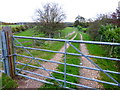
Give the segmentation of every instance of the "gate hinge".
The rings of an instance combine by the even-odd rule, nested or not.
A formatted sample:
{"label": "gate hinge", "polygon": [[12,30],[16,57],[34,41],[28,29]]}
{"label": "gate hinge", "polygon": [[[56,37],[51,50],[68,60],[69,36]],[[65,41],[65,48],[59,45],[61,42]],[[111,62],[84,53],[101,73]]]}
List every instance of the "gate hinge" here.
{"label": "gate hinge", "polygon": [[[6,55],[5,57],[10,57],[10,56],[13,56],[14,54],[11,55]],[[4,57],[4,56],[3,56]]]}
{"label": "gate hinge", "polygon": [[7,55],[7,57],[13,56],[13,54],[11,55]]}

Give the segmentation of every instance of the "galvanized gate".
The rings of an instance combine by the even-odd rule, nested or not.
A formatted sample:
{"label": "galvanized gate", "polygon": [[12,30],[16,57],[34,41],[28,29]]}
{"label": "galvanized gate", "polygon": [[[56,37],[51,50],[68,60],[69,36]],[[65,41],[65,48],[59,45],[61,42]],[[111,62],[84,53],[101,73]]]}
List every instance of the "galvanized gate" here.
{"label": "galvanized gate", "polygon": [[[120,82],[116,80],[111,76],[108,74],[111,73],[120,75],[120,72],[117,72],[108,70],[104,70],[91,60],[91,58],[105,59],[107,60],[120,61],[120,59],[115,58],[103,57],[91,55],[85,55],[71,43],[78,43],[94,44],[103,45],[120,46],[120,43],[101,42],[93,41],[74,40],[57,39],[45,38],[35,37],[17,36],[13,36],[10,28],[6,27],[2,29],[2,61],[0,62],[3,62],[4,68],[3,70],[0,70],[1,72],[5,73],[9,76],[13,77],[14,79],[15,75],[16,75],[31,79],[36,80],[41,82],[50,84],[54,85],[54,83],[48,81],[42,80],[32,77],[19,73],[22,72],[20,71],[36,75],[50,79],[52,79],[56,81],[60,87],[66,88],[70,88],[68,87],[66,87],[66,83],[80,87],[89,88],[93,88],[88,86],[87,86],[72,82],[70,82],[66,80],[66,76],[70,76],[84,79],[98,82],[112,85],[116,86],[120,86]],[[28,47],[24,47],[17,39],[17,38],[22,39],[43,40],[50,41],[54,41],[65,42],[65,52],[56,51],[43,49],[34,48]],[[107,75],[113,82],[109,82],[95,79],[84,77],[79,75],[75,75],[68,73],[66,73],[66,66],[71,66],[75,67],[88,69],[93,70],[100,71]],[[64,62],[53,61],[39,58],[34,57],[28,50],[35,50],[48,52],[64,54]],[[66,55],[71,55],[82,56],[84,57],[92,63],[97,68],[92,68],[84,66],[71,64],[66,63]],[[38,61],[43,61],[53,63],[60,64],[64,65],[64,72],[61,72],[56,70],[52,70],[44,68],[44,66]],[[49,75],[50,76],[45,76],[41,74],[39,74],[26,70],[24,70],[25,67],[29,67],[27,66],[32,67],[38,69],[45,70]],[[75,53],[70,53],[66,52],[66,44],[68,44],[72,47],[77,51],[79,52],[79,54]],[[18,56],[21,57],[27,58],[31,59],[27,64],[19,62],[16,61]],[[21,55],[18,53],[16,53],[16,48],[20,48],[24,50],[28,53],[29,56]],[[51,72],[62,74],[64,75],[64,80],[58,79],[53,76]],[[30,64],[33,60],[40,65],[40,67],[31,65]],[[24,65],[22,68],[17,68],[17,64]],[[15,42],[20,45],[15,45]],[[63,86],[61,83],[62,81],[64,84]]]}

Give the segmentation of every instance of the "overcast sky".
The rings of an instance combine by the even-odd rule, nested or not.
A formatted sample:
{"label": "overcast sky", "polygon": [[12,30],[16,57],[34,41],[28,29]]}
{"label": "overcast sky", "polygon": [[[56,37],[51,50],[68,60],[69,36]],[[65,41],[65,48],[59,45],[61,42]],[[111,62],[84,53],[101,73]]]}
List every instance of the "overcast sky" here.
{"label": "overcast sky", "polygon": [[59,4],[63,7],[64,11],[65,12],[67,17],[65,21],[68,22],[74,22],[76,16],[79,15],[80,15],[86,18],[92,18],[96,16],[98,14],[102,13],[106,13],[116,11],[114,10],[118,7],[118,3],[120,0],[0,0],[0,21],[9,22],[26,22],[33,21],[32,17],[34,16],[35,10],[35,9],[40,8],[41,8],[42,4],[46,3],[47,2],[54,2]]}

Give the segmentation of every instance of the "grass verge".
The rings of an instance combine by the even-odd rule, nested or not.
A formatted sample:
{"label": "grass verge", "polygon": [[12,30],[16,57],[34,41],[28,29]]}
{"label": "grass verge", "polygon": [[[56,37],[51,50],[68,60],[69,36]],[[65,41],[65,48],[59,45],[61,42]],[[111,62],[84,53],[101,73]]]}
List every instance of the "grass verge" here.
{"label": "grass verge", "polygon": [[12,88],[16,88],[18,86],[15,80],[12,79],[5,74],[2,74],[2,78],[1,76],[2,80],[2,90],[8,90],[9,87],[9,89]]}
{"label": "grass verge", "polygon": [[[102,68],[102,69],[107,70],[115,71],[119,71],[119,70],[117,66],[117,62],[115,61],[110,60],[98,59],[93,59],[91,60],[96,61],[94,62]],[[90,54],[98,56],[104,56],[102,57],[106,56],[104,57],[108,56],[107,52],[103,46],[99,45],[87,44],[87,49],[88,49]],[[111,79],[102,72],[100,72],[101,79],[100,77],[100,79],[104,81],[113,82]],[[119,88],[116,86],[109,85],[107,84],[103,84],[104,88],[119,89],[120,89],[120,88]],[[110,75],[119,82],[120,80],[120,75],[114,74],[109,73],[109,75]],[[88,41],[91,40],[88,34],[84,33],[80,33],[83,35],[83,39]]]}

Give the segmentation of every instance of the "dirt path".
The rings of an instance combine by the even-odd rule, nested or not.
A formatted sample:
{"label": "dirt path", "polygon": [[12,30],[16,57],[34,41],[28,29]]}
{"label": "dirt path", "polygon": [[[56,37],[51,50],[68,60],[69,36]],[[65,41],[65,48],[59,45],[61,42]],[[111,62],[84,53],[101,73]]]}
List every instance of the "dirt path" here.
{"label": "dirt path", "polygon": [[[80,71],[80,75],[86,77],[94,79],[100,78],[99,71],[97,71],[86,69],[81,69]],[[97,82],[92,81],[83,79],[80,79],[80,83],[84,85],[89,86],[93,88],[102,88],[102,86]],[[84,57],[81,57],[81,65],[84,66],[95,68],[95,66],[89,61]],[[80,49],[83,54],[88,55],[89,53],[85,44],[80,44]],[[82,41],[83,40],[82,37],[81,33],[80,36]]]}
{"label": "dirt path", "polygon": [[[44,83],[36,81],[29,79],[27,80],[22,80],[17,83],[19,84],[18,88],[38,88],[44,84]],[[58,64],[54,63],[46,62],[42,64],[46,69],[55,70],[56,70],[56,69],[58,66]],[[60,54],[58,53],[50,60],[55,61],[60,61],[64,58],[62,58],[63,54]],[[49,74],[45,71],[40,69],[36,69],[38,70],[34,71],[34,73],[43,74],[41,75],[49,76]],[[34,75],[28,74],[27,75],[38,79],[45,80],[46,78]],[[64,45],[60,50],[60,52],[64,52]],[[72,41],[76,36],[77,34],[71,39]],[[67,49],[69,47],[68,43],[67,45]]]}
{"label": "dirt path", "polygon": [[70,36],[76,32],[74,31],[65,36],[65,38],[66,38]]}

